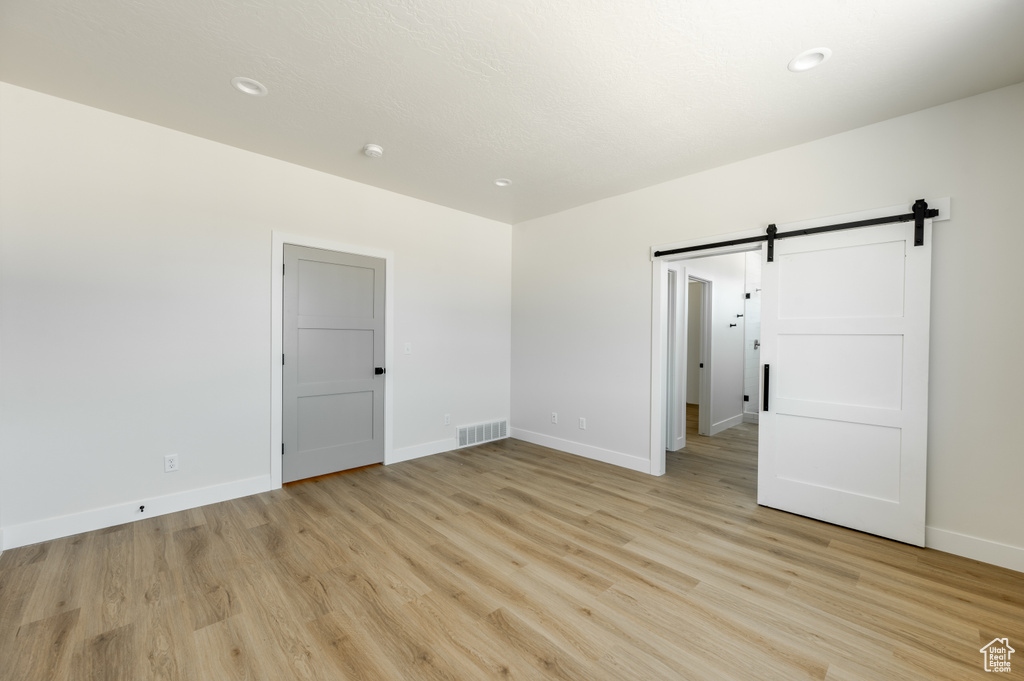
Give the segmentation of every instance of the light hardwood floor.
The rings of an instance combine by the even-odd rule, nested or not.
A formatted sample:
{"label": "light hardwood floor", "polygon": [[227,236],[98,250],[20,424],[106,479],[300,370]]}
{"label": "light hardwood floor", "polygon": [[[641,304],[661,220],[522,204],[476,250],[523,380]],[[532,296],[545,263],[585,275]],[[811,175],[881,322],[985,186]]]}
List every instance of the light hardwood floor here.
{"label": "light hardwood floor", "polygon": [[1009,678],[1024,677],[1024,575],[930,550],[918,549],[755,505],[756,427],[744,424],[711,439],[690,434],[687,452],[669,455],[667,476],[656,478],[512,440],[385,467],[374,467],[293,484],[282,490],[5,552],[0,559],[0,678],[14,681],[56,680],[411,679],[737,680],[918,680],[986,678],[979,648],[998,635],[1021,651]]}

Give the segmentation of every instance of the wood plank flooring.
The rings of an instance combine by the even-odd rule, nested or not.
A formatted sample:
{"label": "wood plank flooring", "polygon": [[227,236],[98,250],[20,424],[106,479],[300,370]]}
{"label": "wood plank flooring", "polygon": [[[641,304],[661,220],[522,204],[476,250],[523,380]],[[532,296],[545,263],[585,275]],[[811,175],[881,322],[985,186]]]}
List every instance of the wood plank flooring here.
{"label": "wood plank flooring", "polygon": [[[303,481],[269,493],[8,551],[0,557],[0,679],[13,681],[381,679],[757,680],[902,681],[986,678],[979,648],[998,636],[1024,652],[1024,574],[929,550],[923,550],[756,506],[756,426],[744,424],[710,439],[690,431],[686,453],[669,454],[667,476],[656,478],[511,440],[409,462]],[[1024,678],[1022,651],[1010,676]]]}

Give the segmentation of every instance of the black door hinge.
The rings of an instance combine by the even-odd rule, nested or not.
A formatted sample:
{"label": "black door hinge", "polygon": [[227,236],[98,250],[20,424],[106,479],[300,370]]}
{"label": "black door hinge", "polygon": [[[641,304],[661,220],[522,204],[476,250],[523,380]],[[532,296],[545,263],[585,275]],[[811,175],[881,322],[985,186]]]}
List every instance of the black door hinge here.
{"label": "black door hinge", "polygon": [[281,446],[281,455],[284,456],[285,452],[285,445],[282,441]]}
{"label": "black door hinge", "polygon": [[282,266],[282,275],[284,276],[286,272],[286,266],[284,263]]}
{"label": "black door hinge", "polygon": [[286,354],[282,353],[282,365],[286,364],[285,363],[285,355]]}

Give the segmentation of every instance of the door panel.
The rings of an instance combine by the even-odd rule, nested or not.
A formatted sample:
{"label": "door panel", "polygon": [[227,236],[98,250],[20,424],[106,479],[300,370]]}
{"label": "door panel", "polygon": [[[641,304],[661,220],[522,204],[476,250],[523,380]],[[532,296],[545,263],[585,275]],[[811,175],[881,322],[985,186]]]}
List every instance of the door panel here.
{"label": "door panel", "polygon": [[925,225],[925,246],[913,246],[914,223],[901,223],[791,238],[775,242],[775,263],[762,262],[762,362],[770,366],[769,409],[760,414],[758,502],[766,505],[913,544],[924,545],[928,338],[930,296],[931,220]]}
{"label": "door panel", "polygon": [[303,396],[298,399],[298,450],[306,455],[315,450],[332,448],[373,440],[373,395],[372,391]]}
{"label": "door panel", "polygon": [[776,461],[776,474],[779,479],[896,502],[899,498],[900,429],[846,421],[829,420],[790,415],[779,415],[777,422],[777,442],[779,452]]}
{"label": "door panel", "polygon": [[799,399],[836,404],[893,409],[900,409],[902,394],[902,335],[884,335],[816,334],[798,335],[779,335],[776,365],[778,378],[777,395],[781,398]]}
{"label": "door panel", "polygon": [[[369,320],[374,318],[375,270],[371,267],[362,267],[332,262],[298,258],[298,276],[304,288],[299,299],[298,314],[303,316],[336,317]],[[346,259],[357,258],[372,260],[376,259],[346,255]]]}
{"label": "door panel", "polygon": [[363,256],[285,245],[283,426],[284,440],[283,478],[285,482],[384,461],[384,376],[375,375],[375,367],[384,365],[384,260]]}
{"label": "door panel", "polygon": [[[778,319],[813,319],[901,317],[903,313],[903,293],[905,244],[903,240],[875,244],[825,247],[805,252],[786,253],[783,244],[793,244],[793,238],[776,243],[778,278]],[[809,240],[821,237],[802,237]]]}
{"label": "door panel", "polygon": [[316,329],[298,329],[298,358],[296,363],[299,384],[357,379],[372,379],[374,366],[366,363],[365,358],[373,356],[374,331],[364,329]]}

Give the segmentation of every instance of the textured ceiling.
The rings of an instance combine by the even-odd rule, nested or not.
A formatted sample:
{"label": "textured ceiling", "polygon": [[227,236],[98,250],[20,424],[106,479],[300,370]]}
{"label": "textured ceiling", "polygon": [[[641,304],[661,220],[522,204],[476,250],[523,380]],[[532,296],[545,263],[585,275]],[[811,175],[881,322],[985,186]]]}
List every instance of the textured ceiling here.
{"label": "textured ceiling", "polygon": [[[483,216],[513,223],[1024,80],[1024,0],[599,0],[579,2],[548,0],[348,0],[0,0],[0,80],[154,123]],[[814,71],[792,74],[785,65],[796,53],[821,45],[833,49],[832,58]],[[243,95],[229,87],[234,76],[248,76],[266,84],[271,94],[260,99]],[[367,141],[383,145],[385,157],[372,161],[359,152]],[[500,176],[514,180],[503,190],[492,184]]]}

